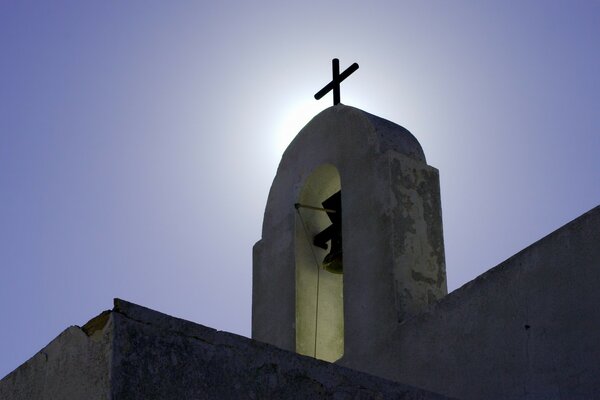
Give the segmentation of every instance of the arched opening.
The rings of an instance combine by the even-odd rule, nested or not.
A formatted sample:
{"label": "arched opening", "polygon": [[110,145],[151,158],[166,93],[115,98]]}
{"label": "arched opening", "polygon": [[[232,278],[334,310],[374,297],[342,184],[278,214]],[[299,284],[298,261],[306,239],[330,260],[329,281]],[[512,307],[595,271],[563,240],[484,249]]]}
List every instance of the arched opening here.
{"label": "arched opening", "polygon": [[326,164],[315,169],[305,182],[298,199],[295,229],[296,289],[296,349],[297,353],[332,362],[336,361],[343,355],[344,347],[343,280],[341,234],[341,183],[339,173],[333,165]]}

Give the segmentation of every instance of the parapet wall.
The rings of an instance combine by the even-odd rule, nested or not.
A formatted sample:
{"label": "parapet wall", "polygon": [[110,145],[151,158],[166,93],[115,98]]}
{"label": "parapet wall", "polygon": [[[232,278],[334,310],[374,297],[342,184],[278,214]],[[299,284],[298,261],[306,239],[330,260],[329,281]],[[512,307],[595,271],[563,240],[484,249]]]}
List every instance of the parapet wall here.
{"label": "parapet wall", "polygon": [[109,366],[111,342],[110,335],[110,328],[88,336],[83,329],[76,326],[68,328],[44,348],[26,362],[5,377],[0,382],[0,400],[50,400],[71,399],[104,400],[109,399]]}
{"label": "parapet wall", "polygon": [[0,400],[65,399],[163,400],[200,399],[391,399],[447,399],[433,393],[279,349],[273,346],[176,318],[116,299],[115,308],[92,320],[82,328],[70,327],[34,357],[0,381]]}
{"label": "parapet wall", "polygon": [[394,345],[381,350],[380,357],[371,365],[348,365],[353,368],[462,399],[584,399],[597,398],[600,392],[600,275],[600,205],[542,239],[450,294],[423,313],[398,326]]}

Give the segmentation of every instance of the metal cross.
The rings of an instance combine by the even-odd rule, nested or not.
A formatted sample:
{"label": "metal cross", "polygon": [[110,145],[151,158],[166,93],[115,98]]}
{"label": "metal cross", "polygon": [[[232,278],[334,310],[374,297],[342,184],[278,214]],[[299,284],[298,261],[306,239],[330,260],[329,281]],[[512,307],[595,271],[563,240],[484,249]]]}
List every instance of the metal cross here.
{"label": "metal cross", "polygon": [[315,94],[315,99],[319,100],[326,94],[333,89],[334,105],[340,104],[340,83],[358,69],[359,65],[356,63],[354,63],[344,71],[340,75],[339,70],[339,61],[336,57],[332,61],[332,81]]}

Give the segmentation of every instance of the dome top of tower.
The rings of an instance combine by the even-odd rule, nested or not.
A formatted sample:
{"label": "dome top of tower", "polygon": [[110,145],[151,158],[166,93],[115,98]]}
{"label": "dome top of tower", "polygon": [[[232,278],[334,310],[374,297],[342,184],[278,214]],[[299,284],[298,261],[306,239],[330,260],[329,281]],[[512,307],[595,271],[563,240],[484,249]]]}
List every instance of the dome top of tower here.
{"label": "dome top of tower", "polygon": [[408,157],[421,162],[426,163],[426,159],[422,148],[419,142],[411,132],[399,125],[390,121],[371,114],[357,108],[341,104],[337,104],[324,110],[315,116],[306,126],[303,130],[308,128],[312,125],[317,125],[330,123],[343,125],[348,124],[361,124],[366,133],[371,135],[380,153],[384,153],[388,150],[393,150]]}

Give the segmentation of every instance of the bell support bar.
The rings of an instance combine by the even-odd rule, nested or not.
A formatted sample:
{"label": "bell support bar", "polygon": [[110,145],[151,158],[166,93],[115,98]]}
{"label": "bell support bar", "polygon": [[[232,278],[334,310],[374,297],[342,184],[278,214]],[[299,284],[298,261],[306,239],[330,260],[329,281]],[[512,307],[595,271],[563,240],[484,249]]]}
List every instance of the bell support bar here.
{"label": "bell support bar", "polygon": [[301,208],[305,208],[313,210],[326,212],[329,213],[336,213],[336,211],[332,209],[330,209],[301,204],[302,203],[295,203],[294,206],[297,209]]}

